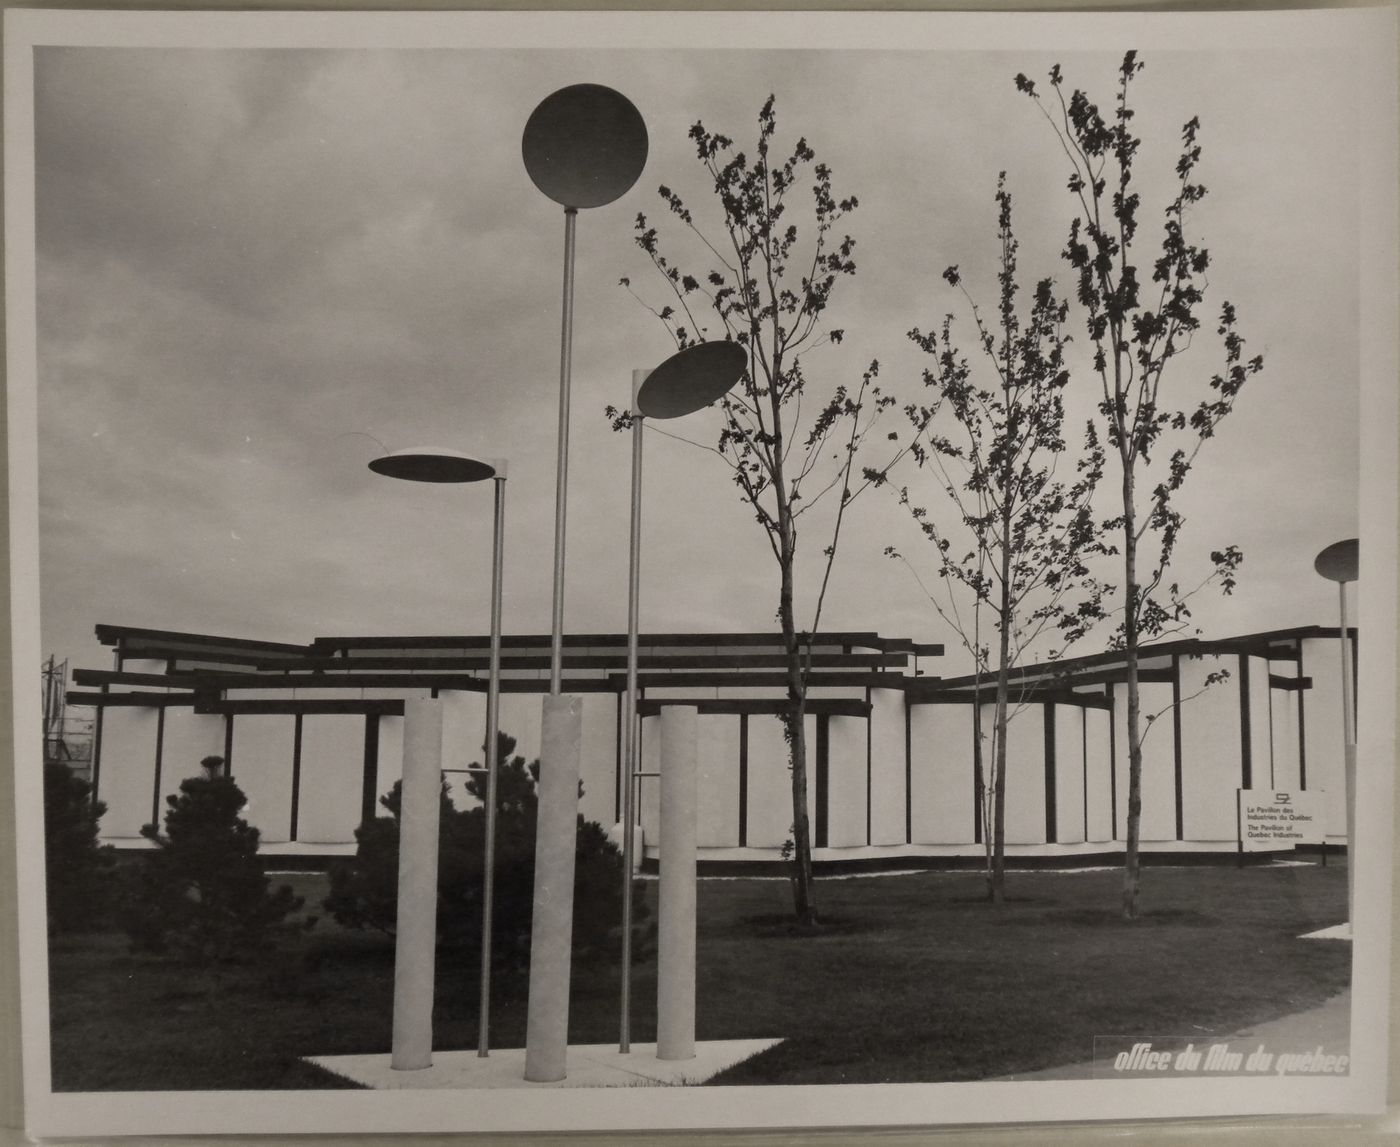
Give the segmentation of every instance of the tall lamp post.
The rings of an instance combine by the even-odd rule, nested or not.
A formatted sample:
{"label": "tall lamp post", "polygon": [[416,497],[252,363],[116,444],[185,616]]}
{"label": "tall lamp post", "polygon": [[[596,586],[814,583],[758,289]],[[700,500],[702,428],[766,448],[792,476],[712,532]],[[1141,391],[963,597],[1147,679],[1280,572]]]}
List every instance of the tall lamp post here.
{"label": "tall lamp post", "polygon": [[1354,933],[1355,919],[1354,883],[1356,865],[1355,846],[1356,792],[1356,771],[1357,757],[1352,660],[1349,641],[1346,584],[1359,578],[1359,539],[1352,538],[1337,542],[1323,549],[1315,558],[1315,571],[1323,577],[1339,584],[1339,643],[1341,652],[1345,798],[1346,802],[1348,860],[1348,918]]}
{"label": "tall lamp post", "polygon": [[630,1052],[630,1022],[631,936],[636,794],[639,770],[639,731],[637,725],[638,685],[638,652],[643,425],[645,418],[670,419],[693,413],[720,399],[742,376],[747,364],[747,353],[735,342],[708,342],[694,345],[673,355],[653,371],[634,371],[629,569],[626,704],[623,725],[623,766],[625,775],[622,793],[623,842],[623,917],[621,965],[620,1052]]}
{"label": "tall lamp post", "polygon": [[391,453],[369,462],[371,471],[397,479],[431,483],[469,483],[491,479],[494,484],[494,497],[489,661],[485,744],[486,814],[484,847],[478,1057],[488,1057],[491,990],[491,969],[497,796],[504,502],[507,465],[503,459],[478,459],[458,452],[432,447],[420,447]]}
{"label": "tall lamp post", "polygon": [[550,686],[543,708],[527,1025],[525,1079],[532,1082],[558,1082],[566,1077],[567,1039],[578,784],[582,729],[581,698],[562,696],[563,610],[576,218],[579,209],[607,205],[633,187],[645,164],[649,144],[645,124],[635,106],[617,91],[597,84],[577,84],[554,91],[535,108],[524,127],[521,158],[532,181],[543,194],[564,208],[565,232],[556,483]]}

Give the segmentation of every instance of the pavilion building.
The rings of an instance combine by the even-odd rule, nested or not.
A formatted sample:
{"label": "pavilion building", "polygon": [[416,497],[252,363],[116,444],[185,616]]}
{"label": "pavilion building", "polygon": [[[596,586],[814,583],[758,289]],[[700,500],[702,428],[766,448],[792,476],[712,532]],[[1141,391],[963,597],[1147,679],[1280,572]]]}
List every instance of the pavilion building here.
{"label": "pavilion building", "polygon": [[[163,818],[166,798],[211,755],[218,755],[250,799],[245,815],[261,832],[265,852],[300,861],[353,851],[354,832],[400,775],[404,700],[436,694],[446,701],[445,764],[454,801],[473,802],[463,787],[467,768],[482,761],[489,642],[485,637],[327,637],[296,644],[102,625],[97,638],[115,651],[112,670],[75,669],[67,703],[95,711],[91,777],[106,807],[101,836],[117,846],[141,846],[140,827]],[[1336,628],[1304,627],[1219,640],[1177,639],[1143,648],[1140,664],[1142,712],[1151,721],[1144,741],[1142,851],[1154,860],[1228,859],[1238,853],[1237,790],[1324,791],[1327,841],[1345,844],[1340,645]],[[937,676],[942,647],[862,632],[827,632],[813,638],[806,736],[814,865],[823,870],[980,864],[983,850],[974,765],[975,714],[991,730],[989,682]],[[791,834],[791,787],[781,713],[786,694],[782,640],[774,634],[647,634],[640,638],[641,823],[644,863],[654,863],[658,828],[658,715],[663,705],[686,704],[699,711],[699,842],[701,871],[746,871],[776,862]],[[1017,865],[1110,863],[1124,851],[1128,769],[1123,655],[1111,652],[1016,670],[1005,788],[1008,862]],[[583,695],[582,815],[612,828],[620,820],[626,637],[571,634],[565,638],[563,692]],[[500,727],[528,760],[538,756],[541,696],[548,690],[550,638],[531,635],[503,638]]]}

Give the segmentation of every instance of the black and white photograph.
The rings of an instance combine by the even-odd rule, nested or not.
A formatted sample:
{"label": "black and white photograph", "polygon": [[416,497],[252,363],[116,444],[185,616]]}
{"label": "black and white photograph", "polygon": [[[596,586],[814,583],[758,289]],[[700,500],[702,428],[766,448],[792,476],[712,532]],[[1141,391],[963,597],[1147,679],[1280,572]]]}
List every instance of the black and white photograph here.
{"label": "black and white photograph", "polygon": [[16,819],[26,1127],[43,1136],[826,1128],[1381,1112],[1385,1107],[1395,733],[1397,432],[1396,13],[1358,9],[1268,13],[155,13],[9,10],[5,22],[6,325]]}

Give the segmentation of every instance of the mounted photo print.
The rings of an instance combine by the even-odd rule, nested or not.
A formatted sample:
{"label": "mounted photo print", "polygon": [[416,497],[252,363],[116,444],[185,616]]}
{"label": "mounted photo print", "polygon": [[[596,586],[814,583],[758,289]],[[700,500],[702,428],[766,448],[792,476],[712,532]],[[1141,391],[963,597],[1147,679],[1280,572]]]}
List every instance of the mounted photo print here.
{"label": "mounted photo print", "polygon": [[1397,353],[1396,15],[1392,9],[1267,13],[138,12],[9,10],[4,24],[7,397],[25,1123],[33,1136],[793,1129],[1376,1113],[1385,1106],[1396,687]]}

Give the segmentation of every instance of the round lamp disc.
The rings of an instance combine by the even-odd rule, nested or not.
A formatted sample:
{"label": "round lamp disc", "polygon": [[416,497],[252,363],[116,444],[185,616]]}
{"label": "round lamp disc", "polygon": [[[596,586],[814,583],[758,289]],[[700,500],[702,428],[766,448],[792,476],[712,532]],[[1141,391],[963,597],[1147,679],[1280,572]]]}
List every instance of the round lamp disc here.
{"label": "round lamp disc", "polygon": [[694,412],[719,400],[742,376],[748,361],[747,352],[733,341],[715,341],[696,344],[671,356],[649,375],[637,393],[636,404],[640,413],[647,417],[662,419],[675,418]]}
{"label": "round lamp disc", "polygon": [[1326,579],[1339,582],[1357,581],[1359,568],[1359,540],[1354,538],[1335,543],[1322,550],[1315,559],[1315,571]]}
{"label": "round lamp disc", "polygon": [[589,208],[609,204],[630,189],[641,174],[648,154],[648,135],[642,116],[627,98],[614,90],[597,84],[580,84],[556,90],[536,107],[523,130],[522,151],[526,170],[537,188],[554,201],[570,208]]}
{"label": "round lamp disc", "polygon": [[496,470],[490,463],[459,452],[435,447],[418,447],[394,452],[375,459],[368,464],[370,469],[379,474],[405,480],[438,483],[468,483],[494,478]]}

